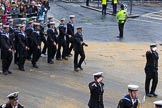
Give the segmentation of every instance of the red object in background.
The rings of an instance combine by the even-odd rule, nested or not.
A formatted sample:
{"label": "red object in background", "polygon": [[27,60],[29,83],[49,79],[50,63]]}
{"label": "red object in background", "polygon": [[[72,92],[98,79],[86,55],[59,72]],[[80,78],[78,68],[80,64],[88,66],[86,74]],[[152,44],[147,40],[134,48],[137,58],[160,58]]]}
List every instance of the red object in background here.
{"label": "red object in background", "polygon": [[5,14],[1,16],[2,22],[4,25],[5,25],[7,21],[7,16],[9,15],[5,15]]}
{"label": "red object in background", "polygon": [[10,7],[6,7],[6,10],[9,15],[11,8]]}

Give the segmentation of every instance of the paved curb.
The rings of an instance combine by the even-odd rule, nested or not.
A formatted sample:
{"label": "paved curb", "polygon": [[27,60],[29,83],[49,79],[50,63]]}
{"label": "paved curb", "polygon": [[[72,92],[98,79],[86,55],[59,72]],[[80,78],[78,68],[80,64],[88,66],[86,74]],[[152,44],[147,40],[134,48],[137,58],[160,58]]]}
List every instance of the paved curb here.
{"label": "paved curb", "polygon": [[[102,12],[101,9],[99,9],[89,6],[81,5],[81,7],[89,9],[100,12]],[[139,17],[139,15],[128,15],[128,18],[135,18]],[[115,16],[110,12],[106,12],[107,14]]]}
{"label": "paved curb", "polygon": [[83,1],[73,1],[61,0],[62,2],[67,3],[86,3]]}

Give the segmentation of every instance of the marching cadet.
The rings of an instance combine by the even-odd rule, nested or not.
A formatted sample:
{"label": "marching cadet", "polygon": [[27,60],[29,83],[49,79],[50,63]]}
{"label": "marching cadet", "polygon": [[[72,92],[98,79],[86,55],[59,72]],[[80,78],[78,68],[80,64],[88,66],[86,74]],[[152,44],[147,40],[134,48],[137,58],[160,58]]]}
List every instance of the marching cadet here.
{"label": "marching cadet", "polygon": [[58,33],[55,27],[55,22],[50,22],[49,24],[50,28],[48,28],[47,33],[47,41],[48,45],[46,46],[48,46],[48,50],[47,55],[48,53],[47,61],[49,64],[53,64],[54,62],[53,63],[52,58],[53,60],[56,53],[57,48],[56,50],[57,43],[57,39],[56,35],[58,35]]}
{"label": "marching cadet", "polygon": [[155,104],[155,108],[162,108],[162,100],[158,100],[160,101],[155,101],[154,104]]}
{"label": "marching cadet", "polygon": [[34,23],[38,22],[37,21],[37,17],[36,16],[32,16],[34,17],[31,17],[31,19],[33,22]]}
{"label": "marching cadet", "polygon": [[90,95],[90,99],[88,104],[89,108],[104,108],[103,100],[104,86],[103,79],[103,75],[102,77],[103,72],[100,72],[93,74],[94,78],[94,81],[89,83]]}
{"label": "marching cadet", "polygon": [[128,85],[128,90],[129,94],[127,94],[124,98],[119,101],[117,108],[139,108],[140,104],[140,102],[138,98],[137,97],[137,93],[139,86],[137,85]]}
{"label": "marching cadet", "polygon": [[[61,57],[63,58],[62,59],[67,60],[69,59],[66,58],[67,52],[66,54],[67,49],[65,37],[66,37],[66,31],[65,22],[65,18],[62,18],[61,21],[61,23],[58,28],[59,28],[59,33],[57,41],[58,39],[58,48],[57,52],[56,57],[57,60],[61,60]],[[62,52],[62,56],[61,55],[61,46],[63,48]]]}
{"label": "marching cadet", "polygon": [[[88,46],[85,42],[84,44],[82,32],[82,27],[77,27],[77,32],[74,36],[74,47],[73,45],[74,51],[74,71],[76,71],[77,72],[79,67],[80,70],[83,70],[82,66],[81,66],[85,58],[85,55],[83,46]],[[79,64],[78,62],[78,58],[79,54],[81,57],[79,61]]]}
{"label": "marching cadet", "polygon": [[9,68],[12,61],[13,56],[13,52],[15,52],[15,50],[14,46],[13,41],[10,34],[9,33],[9,25],[5,25],[3,26],[4,28],[4,33],[2,34],[1,41],[2,56],[2,71],[4,75],[7,75],[12,73],[13,72],[9,71]]}
{"label": "marching cadet", "polygon": [[4,24],[0,23],[0,49],[1,47],[1,36],[3,32],[3,25]]}
{"label": "marching cadet", "polygon": [[14,31],[13,27],[14,23],[13,25],[13,19],[9,19],[8,22],[9,20],[9,32],[12,37],[13,41],[14,39]]}
{"label": "marching cadet", "polygon": [[21,19],[21,24],[27,25],[26,24],[26,18],[21,18],[20,21]]}
{"label": "marching cadet", "polygon": [[27,52],[27,59],[30,60],[31,60],[32,50],[33,52],[32,48],[33,48],[32,44],[33,44],[31,35],[34,29],[33,28],[33,21],[29,21],[28,24],[28,26],[27,26],[25,31],[27,36],[28,45],[29,49]]}
{"label": "marching cadet", "polygon": [[14,55],[14,63],[17,64],[18,60],[18,43],[17,45],[18,41],[18,35],[20,32],[20,28],[21,24],[17,24],[16,27],[16,29],[14,31],[14,39],[15,37],[14,43],[15,49],[16,51]]}
{"label": "marching cadet", "polygon": [[116,17],[118,21],[119,32],[119,36],[116,37],[118,38],[123,38],[124,27],[125,21],[126,23],[127,13],[125,9],[124,10],[124,5],[122,4],[120,8],[122,9],[117,13]]}
{"label": "marching cadet", "polygon": [[41,43],[40,28],[40,23],[34,23],[34,30],[31,35],[32,39],[32,48],[33,46],[32,51],[33,49],[32,53],[33,51],[32,64],[34,68],[38,68],[37,64],[35,63],[39,60],[41,53]]}
{"label": "marching cadet", "polygon": [[54,17],[53,16],[49,16],[48,19],[47,23],[47,27],[50,28],[50,27],[49,23],[52,22],[54,22]]}
{"label": "marching cadet", "polygon": [[15,92],[10,94],[6,97],[9,99],[8,102],[0,106],[0,108],[24,108],[24,106],[19,103],[18,94],[20,92]]}
{"label": "marching cadet", "polygon": [[41,39],[42,37],[41,41],[43,42],[44,46],[42,50],[41,54],[46,55],[47,43],[46,36],[45,38],[44,25],[44,19],[43,18],[39,18],[38,20],[40,24],[40,29]]}
{"label": "marching cadet", "polygon": [[19,55],[18,64],[17,64],[19,68],[19,70],[24,71],[25,71],[24,66],[25,61],[26,59],[27,51],[29,48],[28,49],[27,37],[25,31],[25,25],[21,25],[20,29],[21,31],[18,35],[18,51]]}
{"label": "marching cadet", "polygon": [[112,0],[113,13],[113,15],[116,15],[117,11],[117,8],[118,0]]}
{"label": "marching cadet", "polygon": [[74,27],[75,15],[70,15],[69,18],[70,16],[70,20],[67,24],[67,34],[66,38],[67,46],[67,56],[70,56],[68,57],[72,56],[71,52],[73,48],[73,43],[74,31]]}
{"label": "marching cadet", "polygon": [[[157,45],[155,44],[151,44],[150,47],[151,51],[147,51],[146,54],[146,60],[147,60],[145,68],[146,77],[145,82],[145,90],[146,96],[150,97],[155,96],[155,97],[158,96],[155,92],[157,86],[158,80],[158,60],[159,58],[157,50]],[[150,89],[150,82],[152,79],[152,83],[151,92]]]}

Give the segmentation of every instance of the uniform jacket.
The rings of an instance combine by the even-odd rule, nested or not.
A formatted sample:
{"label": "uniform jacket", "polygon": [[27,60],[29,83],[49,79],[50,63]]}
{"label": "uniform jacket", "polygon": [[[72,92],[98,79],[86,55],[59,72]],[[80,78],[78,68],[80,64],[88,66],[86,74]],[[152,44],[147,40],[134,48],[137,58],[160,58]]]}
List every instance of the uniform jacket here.
{"label": "uniform jacket", "polygon": [[[94,82],[89,83],[90,95],[90,99],[88,105],[90,108],[104,108],[103,102],[103,98],[104,88],[103,90],[104,84],[102,83],[99,84],[97,81],[92,81]],[[95,83],[96,85],[97,86],[94,85]]]}
{"label": "uniform jacket", "polygon": [[85,49],[83,48],[84,42],[82,45],[81,42],[83,42],[83,38],[82,34],[78,33],[77,32],[74,36],[73,40],[74,39],[73,43],[74,41],[73,49],[74,47],[74,51],[83,51]]}
{"label": "uniform jacket", "polygon": [[40,31],[36,30],[33,30],[33,32],[31,34],[32,39],[31,37],[32,41],[32,44],[35,46],[40,46],[41,44],[41,40]]}
{"label": "uniform jacket", "polygon": [[53,42],[57,43],[57,37],[56,36],[58,33],[56,29],[57,28],[53,29],[49,28],[47,31],[47,37],[48,35],[47,40],[48,45],[49,44],[53,44]]}
{"label": "uniform jacket", "polygon": [[158,68],[158,61],[159,57],[157,52],[153,51],[154,52],[148,51],[146,53],[146,61],[147,59],[145,69],[146,74],[148,72],[157,72]]}
{"label": "uniform jacket", "polygon": [[68,23],[67,24],[67,34],[73,36],[74,36],[74,24],[70,22]]}
{"label": "uniform jacket", "polygon": [[18,34],[18,48],[23,49],[28,46],[27,39],[27,37],[25,33],[21,32]]}
{"label": "uniform jacket", "polygon": [[64,40],[64,38],[66,35],[66,27],[62,24],[59,25],[59,30],[58,41]]}
{"label": "uniform jacket", "polygon": [[[0,106],[0,108],[14,108],[9,104],[4,104]],[[23,108],[25,107],[21,105],[19,104],[18,103],[17,108]]]}
{"label": "uniform jacket", "polygon": [[26,30],[25,31],[28,38],[32,37],[31,36],[31,32],[32,33],[34,29],[30,27],[26,27]]}
{"label": "uniform jacket", "polygon": [[[119,101],[119,104],[118,104],[117,108],[139,108],[139,100],[137,98],[132,101],[132,99],[130,98],[130,95],[126,95],[125,97]],[[133,102],[133,101],[135,101]],[[134,103],[134,104],[133,104]]]}
{"label": "uniform jacket", "polygon": [[14,31],[14,37],[15,39],[14,44],[16,48],[18,46],[17,41],[18,43],[18,35],[20,32],[20,30],[16,29]]}
{"label": "uniform jacket", "polygon": [[125,9],[124,10],[120,10],[117,14],[116,17],[119,23],[125,23],[127,17],[127,13]]}
{"label": "uniform jacket", "polygon": [[15,49],[13,42],[12,37],[8,32],[9,37],[6,36],[5,31],[1,36],[1,49],[4,50],[12,49],[15,50]]}

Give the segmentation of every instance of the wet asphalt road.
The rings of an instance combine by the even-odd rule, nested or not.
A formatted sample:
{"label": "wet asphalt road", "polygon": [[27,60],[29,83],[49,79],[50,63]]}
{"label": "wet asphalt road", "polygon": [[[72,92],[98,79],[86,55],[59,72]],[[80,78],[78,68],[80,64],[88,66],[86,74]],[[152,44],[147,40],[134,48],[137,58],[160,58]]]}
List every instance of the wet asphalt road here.
{"label": "wet asphalt road", "polygon": [[[117,22],[114,16],[107,15],[106,17],[102,17],[101,13],[91,10],[80,7],[80,4],[68,4],[61,2],[51,3],[51,9],[48,14],[53,16],[58,19],[65,17],[68,21],[68,17],[71,13],[76,15],[76,21],[75,26],[83,26],[83,32],[85,41],[89,44],[89,48],[85,48],[87,57],[86,61],[88,65],[83,65],[84,71],[77,73],[73,71],[73,58],[71,58],[67,61],[55,61],[55,65],[50,65],[46,63],[46,58],[42,57],[39,62],[39,69],[32,69],[30,61],[27,61],[25,66],[26,72],[21,72],[18,70],[16,65],[12,64],[11,69],[14,73],[12,75],[6,76],[0,75],[0,103],[3,103],[7,100],[5,96],[9,93],[15,91],[20,91],[20,102],[27,108],[49,108],[47,107],[56,108],[87,108],[87,104],[89,99],[88,83],[93,80],[92,73],[99,71],[104,71],[104,75],[105,89],[104,98],[105,108],[115,108],[119,100],[123,95],[127,93],[127,84],[134,83],[140,85],[139,98],[141,99],[144,94],[144,74],[143,70],[145,63],[145,52],[148,48],[149,43],[155,42],[160,43],[162,39],[161,35],[162,33],[161,28],[162,24],[160,19],[158,20],[142,16],[148,12],[160,11],[159,7],[143,7],[135,6],[139,10],[134,12],[137,14],[140,14],[141,17],[134,19],[128,19],[128,20],[125,26],[125,36],[123,40],[116,39],[118,32]],[[145,104],[142,108],[153,108],[152,102],[162,98],[161,86],[162,80],[162,74],[159,73],[159,83],[157,91],[159,94],[159,98],[147,98],[147,102]],[[159,59],[159,70],[161,70],[161,62]],[[159,47],[159,55],[162,55],[162,54]]]}

